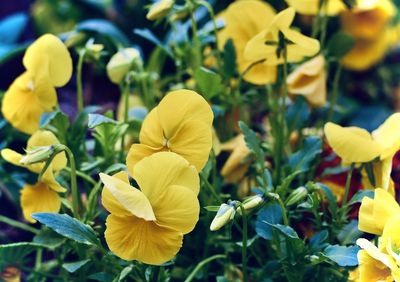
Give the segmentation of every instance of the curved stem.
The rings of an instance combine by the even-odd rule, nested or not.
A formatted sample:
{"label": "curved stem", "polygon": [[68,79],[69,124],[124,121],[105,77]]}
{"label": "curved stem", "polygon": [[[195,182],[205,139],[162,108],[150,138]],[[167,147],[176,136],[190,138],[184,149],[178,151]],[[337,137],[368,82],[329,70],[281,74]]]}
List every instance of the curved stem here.
{"label": "curved stem", "polygon": [[78,113],[82,112],[83,108],[83,95],[82,76],[82,71],[84,59],[86,53],[86,49],[81,49],[83,50],[79,51],[79,55],[77,67],[77,75],[76,79],[77,87],[77,101]]}
{"label": "curved stem", "polygon": [[186,279],[185,278],[184,282],[191,282],[195,277],[198,271],[207,264],[214,260],[221,259],[225,259],[226,257],[227,256],[222,254],[219,254],[215,255],[205,259],[197,264],[196,266]]}

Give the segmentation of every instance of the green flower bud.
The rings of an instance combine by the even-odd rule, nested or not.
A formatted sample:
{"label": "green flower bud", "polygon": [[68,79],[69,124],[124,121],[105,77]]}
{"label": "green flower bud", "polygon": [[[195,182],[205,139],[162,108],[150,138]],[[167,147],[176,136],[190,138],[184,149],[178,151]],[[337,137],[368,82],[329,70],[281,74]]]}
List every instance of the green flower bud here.
{"label": "green flower bud", "polygon": [[[262,195],[257,194],[246,199],[245,200],[242,204],[243,209],[246,211],[256,208],[264,202],[264,199]],[[239,212],[239,214],[242,214],[240,206],[237,208],[237,212]]]}
{"label": "green flower bud", "polygon": [[153,4],[150,8],[148,13],[145,17],[149,20],[154,20],[159,19],[165,16],[173,6],[174,2],[173,0],[159,0]]}
{"label": "green flower bud", "polygon": [[225,225],[230,221],[232,220],[235,214],[235,209],[233,206],[223,203],[220,207],[210,226],[210,230],[212,231],[216,231],[223,227]]}
{"label": "green flower bud", "polygon": [[293,191],[289,196],[286,203],[288,207],[289,206],[293,205],[301,201],[307,197],[308,191],[306,187],[302,186]]}
{"label": "green flower bud", "polygon": [[132,67],[135,63],[140,66],[142,65],[142,61],[138,50],[134,48],[127,48],[119,50],[116,54],[114,54],[107,65],[107,72],[108,76],[113,83],[117,84],[121,83],[125,76],[130,71]]}
{"label": "green flower bud", "polygon": [[40,147],[36,147],[31,150],[26,151],[26,155],[24,155],[20,160],[21,165],[26,165],[38,163],[47,161],[54,153],[55,151],[53,146],[42,146]]}

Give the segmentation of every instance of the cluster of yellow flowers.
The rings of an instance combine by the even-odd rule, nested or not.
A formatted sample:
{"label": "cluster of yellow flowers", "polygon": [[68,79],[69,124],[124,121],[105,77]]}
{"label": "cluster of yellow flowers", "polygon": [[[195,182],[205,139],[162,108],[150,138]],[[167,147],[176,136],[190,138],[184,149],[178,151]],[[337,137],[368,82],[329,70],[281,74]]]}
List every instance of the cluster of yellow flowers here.
{"label": "cluster of yellow flowers", "polygon": [[191,90],[179,90],[168,93],[156,108],[152,110],[144,121],[140,133],[140,144],[133,144],[128,154],[126,161],[129,173],[135,180],[141,190],[130,186],[128,174],[122,171],[112,176],[100,174],[101,179],[105,186],[103,190],[102,201],[104,206],[110,213],[107,219],[105,237],[109,248],[118,256],[126,260],[136,260],[149,264],[158,265],[172,259],[182,246],[183,235],[192,231],[199,218],[199,202],[197,198],[199,191],[199,178],[198,173],[204,166],[208,159],[212,144],[212,128],[213,114],[209,105],[201,96]]}
{"label": "cluster of yellow flowers", "polygon": [[14,81],[5,94],[2,103],[2,112],[5,118],[17,129],[27,134],[32,134],[38,130],[40,118],[43,113],[52,111],[57,105],[57,96],[55,88],[63,86],[69,81],[72,75],[72,60],[69,51],[59,38],[50,34],[44,34],[27,48],[22,62],[27,70]]}

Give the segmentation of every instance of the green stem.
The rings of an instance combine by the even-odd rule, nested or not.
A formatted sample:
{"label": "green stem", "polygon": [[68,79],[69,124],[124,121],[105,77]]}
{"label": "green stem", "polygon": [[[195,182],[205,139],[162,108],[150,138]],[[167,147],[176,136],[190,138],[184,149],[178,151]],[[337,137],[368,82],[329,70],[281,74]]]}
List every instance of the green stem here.
{"label": "green stem", "polygon": [[0,215],[0,222],[6,223],[6,224],[16,228],[30,232],[37,235],[41,231],[28,225],[24,223],[14,220],[2,215]]}
{"label": "green stem", "polygon": [[42,262],[42,259],[43,249],[39,248],[39,250],[38,248],[36,252],[35,265],[35,269],[36,271],[40,271]]}
{"label": "green stem", "polygon": [[68,157],[70,165],[71,190],[72,194],[72,208],[73,214],[75,218],[79,219],[79,207],[81,202],[80,200],[79,193],[77,185],[77,176],[76,171],[75,160],[74,156],[72,152],[68,147],[64,146],[63,150],[65,151]]}
{"label": "green stem", "polygon": [[153,268],[151,277],[150,282],[157,282],[158,280],[159,275],[161,266],[154,266]]}
{"label": "green stem", "polygon": [[207,258],[198,263],[191,273],[189,275],[184,281],[185,282],[191,282],[195,277],[198,271],[207,264],[214,260],[221,259],[225,259],[226,257],[226,255],[222,254],[218,254]]}
{"label": "green stem", "polygon": [[[122,92],[122,98],[124,102],[124,123],[128,124],[129,114],[129,96],[130,84],[129,82],[125,82],[123,86],[121,86]],[[123,160],[124,153],[125,149],[125,142],[126,132],[122,135],[121,140],[121,144],[120,159]]]}
{"label": "green stem", "polygon": [[355,165],[355,163],[352,163],[348,172],[346,181],[344,194],[342,202],[342,207],[345,211],[348,198],[351,182],[351,180],[353,172]]}
{"label": "green stem", "polygon": [[280,198],[276,198],[276,199],[278,202],[281,208],[282,212],[283,221],[284,225],[289,225],[289,223],[286,210],[285,206],[281,198],[279,197]]}
{"label": "green stem", "polygon": [[339,82],[341,74],[342,67],[339,63],[335,72],[333,83],[332,92],[330,103],[330,106],[328,114],[328,121],[330,121],[333,119],[334,111],[335,106],[336,106],[338,95]]}
{"label": "green stem", "polygon": [[77,67],[77,75],[76,79],[77,83],[77,101],[78,113],[82,112],[83,108],[83,96],[82,77],[82,71],[84,59],[86,53],[86,49],[83,49],[79,51],[79,55]]}
{"label": "green stem", "polygon": [[248,282],[247,265],[247,250],[248,230],[247,217],[246,212],[242,204],[240,207],[242,214],[243,227],[242,242],[242,264],[243,280],[244,282]]}
{"label": "green stem", "polygon": [[[87,182],[92,185],[96,185],[98,183],[94,180],[88,175],[81,171],[77,170],[76,171],[76,175],[78,176]],[[71,169],[68,167],[66,167],[65,170],[70,173],[71,173]]]}
{"label": "green stem", "polygon": [[200,173],[200,177],[207,188],[211,193],[211,194],[217,202],[219,204],[223,203],[222,202],[222,200],[215,190],[213,186],[209,183],[208,179],[206,179],[202,173]]}

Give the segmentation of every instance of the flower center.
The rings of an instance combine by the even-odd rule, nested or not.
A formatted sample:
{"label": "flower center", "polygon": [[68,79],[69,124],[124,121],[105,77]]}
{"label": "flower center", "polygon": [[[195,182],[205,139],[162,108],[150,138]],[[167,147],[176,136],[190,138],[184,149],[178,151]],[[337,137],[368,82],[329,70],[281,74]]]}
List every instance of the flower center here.
{"label": "flower center", "polygon": [[35,88],[33,80],[32,79],[30,80],[29,81],[27,85],[27,88],[31,91],[33,92]]}
{"label": "flower center", "polygon": [[163,146],[168,148],[169,150],[170,145],[170,141],[164,137],[163,144]]}

